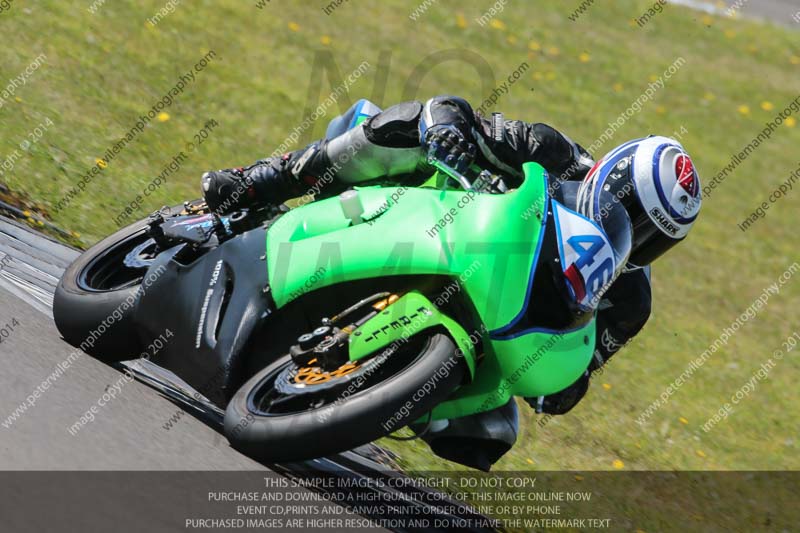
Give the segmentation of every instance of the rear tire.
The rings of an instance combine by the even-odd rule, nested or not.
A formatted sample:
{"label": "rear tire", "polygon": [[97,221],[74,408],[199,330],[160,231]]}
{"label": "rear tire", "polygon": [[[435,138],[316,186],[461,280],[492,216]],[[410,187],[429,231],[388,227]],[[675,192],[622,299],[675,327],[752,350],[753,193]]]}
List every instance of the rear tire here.
{"label": "rear tire", "polygon": [[[55,291],[53,310],[56,326],[65,340],[76,348],[84,344],[83,349],[92,356],[105,362],[110,363],[129,359],[140,352],[140,345],[136,331],[131,321],[134,305],[125,310],[119,307],[128,299],[133,299],[139,289],[139,284],[115,290],[88,290],[81,281],[85,272],[95,261],[117,245],[143,232],[148,225],[143,219],[120,230],[96,244],[77,258],[65,271]],[[114,318],[109,328],[102,325],[119,308],[122,316],[118,319]],[[90,340],[95,331],[94,341]]]}
{"label": "rear tire", "polygon": [[[348,396],[339,395],[333,409],[329,404],[292,414],[264,414],[254,408],[253,398],[271,377],[292,364],[290,356],[284,356],[258,373],[242,386],[229,403],[225,417],[225,433],[233,447],[253,458],[267,462],[284,462],[316,458],[351,449],[390,434],[422,416],[447,398],[462,382],[466,365],[450,338],[439,332],[430,336],[414,359],[399,372],[363,390]],[[435,387],[427,393],[419,394],[421,387],[443,369],[450,369],[435,382]],[[392,419],[391,428],[384,427]]]}

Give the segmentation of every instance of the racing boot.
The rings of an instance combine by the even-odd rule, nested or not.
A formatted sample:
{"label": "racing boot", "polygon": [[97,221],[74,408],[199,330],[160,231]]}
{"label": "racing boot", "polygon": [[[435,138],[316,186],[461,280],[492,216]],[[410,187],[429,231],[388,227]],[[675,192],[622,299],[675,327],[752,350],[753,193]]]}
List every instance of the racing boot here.
{"label": "racing boot", "polygon": [[447,460],[486,472],[508,451],[513,447],[519,432],[519,418],[516,404],[513,397],[507,404],[492,410],[454,419],[437,421],[429,424],[419,423],[410,424],[409,427],[424,441],[429,445],[434,454]]}
{"label": "racing boot", "polygon": [[303,149],[284,154],[279,157],[271,157],[260,160],[250,166],[206,172],[201,179],[203,195],[210,209],[221,214],[244,208],[256,208],[271,204],[277,205],[288,199],[308,195],[316,195],[322,191],[320,181],[329,165],[323,142],[315,142]]}

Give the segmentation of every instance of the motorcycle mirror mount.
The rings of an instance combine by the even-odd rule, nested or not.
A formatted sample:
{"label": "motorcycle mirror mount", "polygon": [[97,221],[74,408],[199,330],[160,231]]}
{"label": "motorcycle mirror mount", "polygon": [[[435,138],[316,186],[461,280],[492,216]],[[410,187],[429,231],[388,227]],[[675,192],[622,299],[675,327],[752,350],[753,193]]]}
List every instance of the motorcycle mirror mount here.
{"label": "motorcycle mirror mount", "polygon": [[350,189],[344,192],[339,195],[340,204],[345,217],[351,221],[352,225],[356,225],[363,222],[362,216],[364,212],[364,208],[359,195],[358,191]]}

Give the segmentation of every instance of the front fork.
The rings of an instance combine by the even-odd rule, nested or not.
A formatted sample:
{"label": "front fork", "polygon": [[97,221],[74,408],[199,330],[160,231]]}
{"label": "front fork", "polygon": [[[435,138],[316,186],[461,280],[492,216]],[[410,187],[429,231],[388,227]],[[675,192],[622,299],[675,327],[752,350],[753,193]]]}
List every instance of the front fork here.
{"label": "front fork", "polygon": [[476,366],[476,355],[474,346],[469,335],[463,327],[450,317],[442,313],[423,295],[415,290],[404,295],[364,322],[349,336],[349,361],[357,361],[384,348],[404,344],[411,337],[427,329],[439,327],[447,331],[456,344],[470,371],[470,377],[474,377]]}
{"label": "front fork", "polygon": [[[378,293],[359,302],[334,317],[323,319],[322,325],[311,332],[298,337],[296,344],[290,348],[291,358],[300,367],[308,365],[313,361],[327,371],[333,370],[348,362],[355,363],[382,350],[395,350],[419,333],[432,328],[443,328],[455,342],[470,371],[470,378],[474,377],[476,366],[475,348],[468,334],[460,324],[441,312],[421,293],[413,291],[400,296],[388,293]],[[360,315],[358,319],[344,321],[345,317]]]}

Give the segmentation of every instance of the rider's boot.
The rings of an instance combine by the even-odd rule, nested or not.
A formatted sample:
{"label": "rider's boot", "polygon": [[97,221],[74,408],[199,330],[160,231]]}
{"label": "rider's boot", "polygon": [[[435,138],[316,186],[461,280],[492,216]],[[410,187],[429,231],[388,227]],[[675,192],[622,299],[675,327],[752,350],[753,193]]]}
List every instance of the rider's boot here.
{"label": "rider's boot", "polygon": [[543,413],[553,415],[567,414],[585,395],[588,389],[591,375],[588,369],[572,384],[561,391],[546,396],[532,397],[527,397],[523,399],[539,414]]}
{"label": "rider's boot", "polygon": [[518,410],[513,397],[507,404],[493,410],[454,419],[434,422],[429,425],[423,424],[412,424],[408,426],[427,443],[435,454],[450,461],[488,472],[493,464],[499,460],[515,443],[519,430]]}
{"label": "rider's boot", "polygon": [[227,213],[244,208],[255,208],[270,204],[278,204],[290,198],[320,193],[319,183],[329,165],[323,142],[315,142],[303,149],[288,153],[278,157],[271,157],[260,160],[250,166],[206,172],[202,175],[201,183],[204,197],[210,209],[219,213]]}

